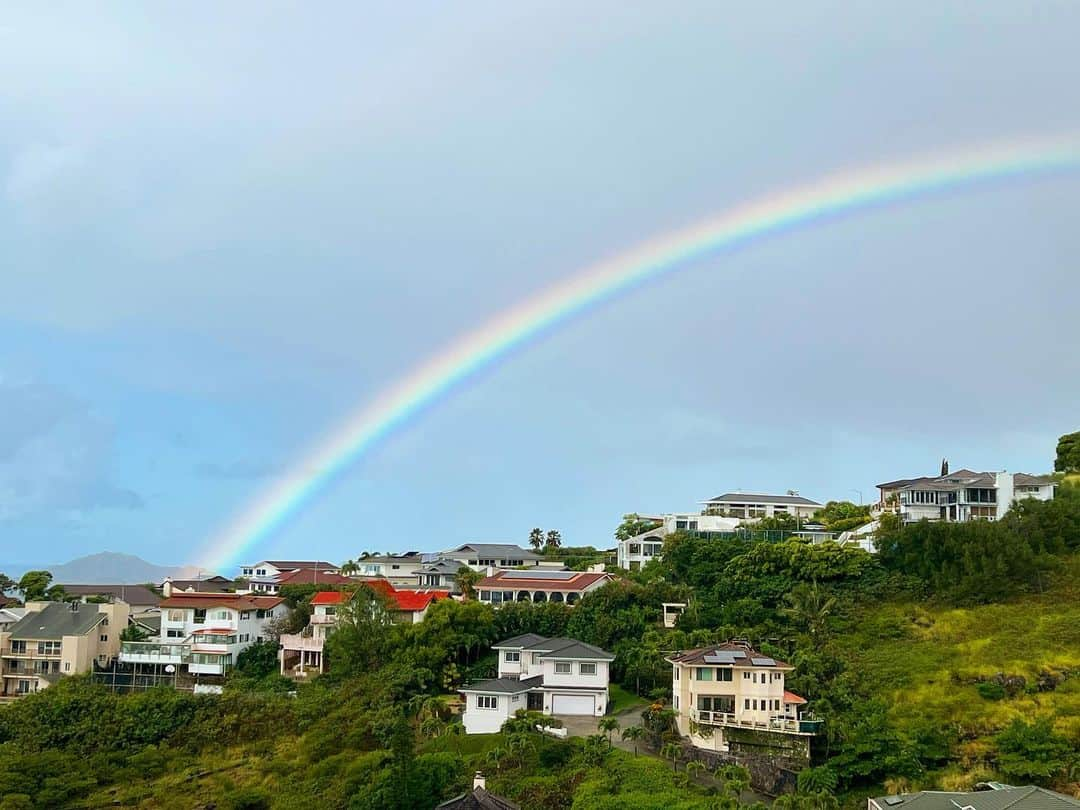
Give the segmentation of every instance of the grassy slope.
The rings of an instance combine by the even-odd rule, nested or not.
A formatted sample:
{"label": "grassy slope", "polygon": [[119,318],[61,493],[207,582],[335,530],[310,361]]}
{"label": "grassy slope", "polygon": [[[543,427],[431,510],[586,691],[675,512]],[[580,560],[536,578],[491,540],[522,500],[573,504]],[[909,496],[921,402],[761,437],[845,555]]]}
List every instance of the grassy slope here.
{"label": "grassy slope", "polygon": [[1080,677],[1071,678],[1053,691],[1026,693],[999,701],[983,699],[976,689],[974,679],[1002,674],[1024,676],[1030,688],[1041,671],[1080,671],[1080,557],[1074,557],[1047,593],[1028,596],[1009,603],[963,609],[933,608],[912,604],[885,604],[857,623],[857,629],[839,640],[849,670],[858,674],[867,690],[891,701],[891,718],[898,729],[909,730],[923,722],[957,729],[961,741],[959,761],[945,773],[928,775],[928,786],[956,789],[969,780],[985,779],[990,767],[985,758],[992,736],[1016,717],[1053,716],[1057,730],[1080,742]]}

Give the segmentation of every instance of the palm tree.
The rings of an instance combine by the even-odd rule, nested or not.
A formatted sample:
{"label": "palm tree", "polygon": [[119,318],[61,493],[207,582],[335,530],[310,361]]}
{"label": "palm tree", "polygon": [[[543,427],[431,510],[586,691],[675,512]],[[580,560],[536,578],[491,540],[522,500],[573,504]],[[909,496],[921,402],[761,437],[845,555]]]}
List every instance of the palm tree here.
{"label": "palm tree", "polygon": [[827,630],[826,621],[836,604],[836,596],[826,596],[820,589],[816,580],[811,584],[801,583],[793,588],[785,597],[788,605],[779,611],[792,619],[805,625],[812,638],[818,638]]}
{"label": "palm tree", "polygon": [[749,771],[744,767],[732,763],[717,765],[715,775],[725,792],[737,799],[749,786],[750,778]]}
{"label": "palm tree", "polygon": [[671,759],[673,766],[673,771],[677,771],[677,762],[682,750],[679,744],[672,742],[668,742],[663,745],[660,751],[660,756],[666,759]]}
{"label": "palm tree", "polygon": [[645,729],[639,725],[633,725],[622,730],[621,737],[624,740],[630,740],[634,743],[633,748],[635,757],[638,755],[637,742],[644,738],[645,734]]}
{"label": "palm tree", "polygon": [[539,552],[544,543],[544,531],[538,527],[533,529],[532,529],[529,535],[529,543],[536,552]]}
{"label": "palm tree", "polygon": [[359,566],[355,560],[350,559],[341,565],[340,572],[343,576],[351,576],[355,574],[359,571]]}
{"label": "palm tree", "polygon": [[548,549],[557,549],[561,547],[562,543],[561,533],[557,530],[553,529],[547,532],[546,537],[545,544]]}
{"label": "palm tree", "polygon": [[503,747],[496,746],[488,750],[485,756],[485,762],[494,767],[496,771],[499,771],[502,761],[507,757],[507,751]]}
{"label": "palm tree", "polygon": [[460,591],[466,599],[471,599],[475,598],[475,585],[483,578],[480,573],[468,567],[463,565],[458,570],[455,576],[455,588]]}
{"label": "palm tree", "polygon": [[686,763],[685,771],[688,777],[693,778],[699,775],[706,770],[706,766],[702,762],[695,760]]}
{"label": "palm tree", "polygon": [[440,735],[443,728],[443,722],[436,716],[429,716],[423,720],[420,726],[420,733],[425,736],[434,738]]}
{"label": "palm tree", "polygon": [[608,746],[612,747],[612,733],[620,729],[620,722],[614,717],[602,717],[598,724],[598,729],[603,732],[607,732]]}

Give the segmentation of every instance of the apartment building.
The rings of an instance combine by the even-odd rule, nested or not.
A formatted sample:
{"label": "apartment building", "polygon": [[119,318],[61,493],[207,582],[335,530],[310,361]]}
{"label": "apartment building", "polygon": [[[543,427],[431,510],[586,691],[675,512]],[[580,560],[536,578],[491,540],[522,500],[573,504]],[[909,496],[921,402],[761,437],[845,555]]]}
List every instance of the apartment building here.
{"label": "apartment building", "polygon": [[226,593],[175,593],[161,602],[161,629],[159,640],[142,642],[122,642],[120,654],[121,663],[174,667],[192,675],[223,676],[233,667],[240,652],[256,642],[271,638],[269,623],[287,614],[284,599],[274,596]]}
{"label": "apartment building", "polygon": [[665,659],[672,665],[673,709],[678,713],[677,724],[679,732],[695,746],[707,750],[730,752],[764,746],[797,759],[809,759],[809,738],[818,733],[820,722],[799,717],[806,700],[786,689],[785,680],[794,667],[760,652],[745,643],[728,643],[679,652]]}
{"label": "apartment building", "polygon": [[133,615],[143,614],[157,609],[161,599],[155,592],[142,585],[63,584],[65,598],[72,597],[77,597],[84,602],[121,600],[128,604]]}
{"label": "apartment building", "polygon": [[902,479],[879,484],[879,500],[874,508],[876,513],[887,512],[897,513],[905,523],[923,520],[954,522],[964,522],[972,520],[1000,520],[1015,502],[1024,498],[1051,500],[1055,495],[1057,483],[1053,477],[1003,472],[977,472],[965,469],[950,472],[946,471],[940,476]]}
{"label": "apartment building", "polygon": [[533,634],[525,634],[495,644],[492,648],[499,656],[498,677],[470,685],[460,690],[467,701],[462,719],[467,734],[494,733],[520,709],[551,715],[582,716],[603,716],[607,708],[610,663],[616,656],[599,648],[571,638],[548,638]]}
{"label": "apartment building", "polygon": [[528,570],[508,570],[496,571],[478,582],[474,587],[479,600],[496,606],[508,602],[558,602],[572,605],[586,594],[601,587],[616,578],[611,573],[532,569]]}
{"label": "apartment building", "polygon": [[127,626],[130,612],[127,602],[115,600],[109,603],[94,604],[57,602],[28,602],[23,617],[0,634],[0,698],[15,698],[41,690],[61,677],[90,671],[95,663],[104,666],[116,657],[120,648],[119,634]]}

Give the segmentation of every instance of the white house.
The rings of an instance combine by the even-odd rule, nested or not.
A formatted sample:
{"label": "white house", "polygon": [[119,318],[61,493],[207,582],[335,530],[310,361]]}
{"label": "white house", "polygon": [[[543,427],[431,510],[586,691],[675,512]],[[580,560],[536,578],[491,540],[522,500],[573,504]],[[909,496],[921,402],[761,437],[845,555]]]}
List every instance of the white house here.
{"label": "white house", "polygon": [[248,594],[178,593],[161,601],[161,634],[158,641],[121,643],[120,659],[122,663],[162,665],[183,668],[191,675],[224,675],[234,666],[239,653],[255,642],[270,639],[269,622],[286,615],[287,609],[283,598]]}
{"label": "white house", "polygon": [[417,551],[408,551],[403,554],[395,555],[378,555],[366,557],[357,560],[358,573],[363,576],[387,578],[393,585],[411,585],[416,584],[416,576],[419,570],[425,566],[425,555]]}
{"label": "white house", "polygon": [[685,531],[703,533],[732,534],[738,529],[742,521],[738,518],[692,513],[669,513],[658,518],[658,525],[634,537],[619,541],[617,545],[617,566],[627,570],[638,570],[649,562],[661,556],[664,538],[677,531]]}
{"label": "white house", "polygon": [[279,580],[283,574],[310,569],[316,572],[332,573],[336,574],[340,573],[339,566],[325,561],[300,561],[266,560],[241,567],[241,575],[248,580],[248,588],[251,592],[260,593],[277,593],[279,586]]}
{"label": "white house", "polygon": [[1016,501],[1025,498],[1049,500],[1055,496],[1057,483],[1053,477],[1003,472],[976,472],[964,469],[950,473],[946,470],[941,476],[895,480],[877,485],[880,495],[874,509],[876,513],[897,512],[905,523],[923,520],[954,522],[964,522],[972,520],[1000,520]]}
{"label": "white house", "polygon": [[785,689],[786,676],[794,670],[791,665],[764,654],[743,643],[728,643],[678,652],[665,659],[672,664],[672,707],[677,713],[677,729],[696,747],[718,751],[730,751],[729,739],[742,729],[808,738],[818,733],[817,721],[801,720],[799,713],[806,700]]}
{"label": "white house", "polygon": [[467,734],[495,733],[519,708],[548,715],[587,716],[603,716],[607,710],[609,667],[615,656],[590,644],[567,638],[546,638],[533,634],[526,634],[492,645],[499,657],[498,677],[471,685],[461,690],[466,700],[463,722]]}
{"label": "white house", "polygon": [[489,568],[503,569],[527,567],[564,568],[562,562],[548,559],[534,552],[513,544],[467,543],[452,549],[438,553],[438,558],[453,561],[477,571],[485,571]]}
{"label": "white house", "polygon": [[742,520],[750,520],[783,515],[788,515],[805,520],[811,518],[815,512],[823,508],[823,504],[796,494],[776,495],[735,492],[723,494],[702,502],[705,514],[732,517]]}
{"label": "white house", "polygon": [[478,600],[495,605],[515,601],[575,603],[587,593],[599,588],[616,578],[612,574],[601,572],[564,571],[531,569],[496,571],[478,582],[474,587]]}

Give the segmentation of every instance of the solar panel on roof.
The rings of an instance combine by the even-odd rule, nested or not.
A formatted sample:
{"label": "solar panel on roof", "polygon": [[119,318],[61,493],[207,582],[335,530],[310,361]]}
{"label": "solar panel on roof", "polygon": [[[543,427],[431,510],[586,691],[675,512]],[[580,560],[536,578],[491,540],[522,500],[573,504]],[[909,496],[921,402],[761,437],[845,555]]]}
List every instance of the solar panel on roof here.
{"label": "solar panel on roof", "polygon": [[751,663],[755,666],[775,666],[776,662],[774,659],[766,657],[751,657]]}
{"label": "solar panel on roof", "polygon": [[716,653],[710,654],[706,654],[703,658],[704,663],[709,664],[723,664],[732,665],[736,662],[736,658],[731,652],[723,651],[717,651]]}
{"label": "solar panel on roof", "polygon": [[567,580],[579,574],[581,572],[571,571],[542,571],[520,570],[510,570],[501,572],[501,577],[505,579],[534,579]]}

